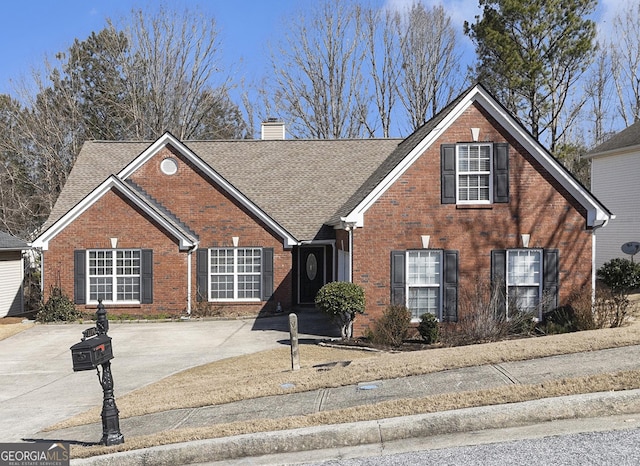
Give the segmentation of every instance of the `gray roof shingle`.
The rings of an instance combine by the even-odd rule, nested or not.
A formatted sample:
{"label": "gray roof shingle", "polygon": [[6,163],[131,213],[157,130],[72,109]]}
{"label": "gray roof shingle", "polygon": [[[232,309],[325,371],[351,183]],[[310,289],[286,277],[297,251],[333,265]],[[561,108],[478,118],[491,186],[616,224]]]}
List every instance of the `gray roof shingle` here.
{"label": "gray roof shingle", "polygon": [[[323,226],[398,146],[400,139],[364,139],[360,140],[267,140],[199,141],[184,141],[186,146],[281,226],[299,240],[310,240],[320,237]],[[149,142],[90,141],[85,143],[70,174],[62,192],[43,228],[45,230],[72,208],[108,177],[119,172],[153,143]],[[179,218],[180,212],[173,212]]]}
{"label": "gray roof shingle", "polygon": [[595,148],[589,151],[587,155],[593,155],[601,153],[620,149],[633,146],[640,145],[640,120],[625,129],[617,133],[609,139]]}
{"label": "gray roof shingle", "polygon": [[426,137],[431,133],[453,108],[464,98],[468,90],[461,94],[431,119],[420,127],[400,143],[393,151],[379,166],[370,176],[336,212],[328,222],[330,224],[337,224],[341,218],[347,215],[362,202],[397,165]]}
{"label": "gray roof shingle", "polygon": [[5,232],[0,231],[0,250],[23,250],[30,249],[29,245],[24,241],[9,234]]}

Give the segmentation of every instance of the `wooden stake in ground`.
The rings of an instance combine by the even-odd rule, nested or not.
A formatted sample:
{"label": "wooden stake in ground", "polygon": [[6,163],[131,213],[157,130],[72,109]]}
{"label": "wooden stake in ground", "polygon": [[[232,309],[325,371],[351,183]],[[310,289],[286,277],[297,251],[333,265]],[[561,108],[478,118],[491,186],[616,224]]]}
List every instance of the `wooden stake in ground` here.
{"label": "wooden stake in ground", "polygon": [[298,324],[297,315],[294,313],[290,313],[289,316],[290,338],[291,350],[292,370],[296,371],[300,369],[299,355],[298,338]]}

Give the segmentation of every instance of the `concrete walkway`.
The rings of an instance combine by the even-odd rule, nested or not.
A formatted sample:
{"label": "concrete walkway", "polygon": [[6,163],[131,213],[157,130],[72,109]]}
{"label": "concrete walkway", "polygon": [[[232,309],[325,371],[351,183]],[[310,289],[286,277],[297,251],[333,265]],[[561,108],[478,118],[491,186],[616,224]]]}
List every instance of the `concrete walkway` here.
{"label": "concrete walkway", "polygon": [[[73,460],[72,464],[112,465],[204,463],[265,455],[369,445],[382,445],[406,439],[518,426],[555,420],[583,418],[640,412],[640,390],[552,398],[528,402],[356,423],[199,441],[108,455],[82,460]],[[183,409],[119,420],[124,438],[170,430],[252,419],[282,417],[366,405],[386,400],[482,389],[513,384],[528,384],[557,379],[640,368],[640,345],[627,347],[446,371],[426,375],[379,381],[374,380],[356,385],[275,396],[195,409]],[[111,331],[118,364],[114,366],[114,377],[119,395],[185,368],[185,359],[192,366],[219,359],[286,344],[288,337],[287,316],[256,320],[163,324],[130,324],[112,325]],[[18,393],[19,387],[6,383],[4,374],[13,376],[18,367],[0,366],[0,429],[2,441],[34,439],[92,443],[100,439],[103,427],[98,423],[45,433],[39,429],[101,403],[101,393],[94,373],[71,373],[68,346],[74,342],[72,337],[52,360],[59,361],[47,380],[44,374],[18,373],[18,378],[39,387],[27,393]],[[71,328],[79,333],[83,326],[43,326],[13,337],[11,347],[30,346],[35,338],[56,330],[55,339]],[[321,321],[306,323],[300,319],[301,338],[315,338],[326,329]],[[157,348],[170,337],[184,340],[180,347]],[[0,342],[0,365],[7,353],[5,342]],[[30,422],[20,423],[18,417],[30,413],[34,416]],[[155,361],[155,367],[147,374],[148,361]],[[14,392],[13,397],[6,397],[5,388]],[[33,378],[44,381],[33,384]]]}

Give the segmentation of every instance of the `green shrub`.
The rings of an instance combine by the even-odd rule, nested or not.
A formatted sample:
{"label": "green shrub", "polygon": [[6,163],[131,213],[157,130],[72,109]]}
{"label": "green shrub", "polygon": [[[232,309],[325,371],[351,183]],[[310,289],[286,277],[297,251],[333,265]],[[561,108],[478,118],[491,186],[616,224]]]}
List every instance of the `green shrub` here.
{"label": "green shrub", "polygon": [[82,313],[77,310],[74,304],[69,297],[65,295],[61,289],[57,287],[52,287],[49,298],[36,315],[36,321],[44,323],[49,322],[74,321],[82,318]]}
{"label": "green shrub", "polygon": [[626,295],[640,286],[640,264],[632,262],[631,260],[620,258],[614,258],[606,263],[597,270],[597,278],[613,292],[611,293]]}
{"label": "green shrub", "polygon": [[542,327],[545,333],[550,334],[558,334],[578,331],[574,308],[570,305],[559,307],[543,314],[543,323]]}
{"label": "green shrub", "polygon": [[424,342],[428,344],[432,344],[437,342],[439,338],[439,323],[437,319],[432,313],[426,313],[421,316],[421,320],[418,326],[418,331]]}
{"label": "green shrub", "polygon": [[353,325],[356,315],[364,313],[365,305],[364,289],[360,286],[356,284],[348,282],[332,282],[323,286],[316,295],[315,302],[316,306],[322,311],[326,313],[336,322],[340,325],[342,338],[347,339],[352,338]]}
{"label": "green shrub", "polygon": [[397,347],[401,346],[403,342],[406,338],[411,324],[411,313],[406,306],[400,305],[392,305],[387,307],[381,318],[376,321],[370,336],[372,342],[379,345]]}

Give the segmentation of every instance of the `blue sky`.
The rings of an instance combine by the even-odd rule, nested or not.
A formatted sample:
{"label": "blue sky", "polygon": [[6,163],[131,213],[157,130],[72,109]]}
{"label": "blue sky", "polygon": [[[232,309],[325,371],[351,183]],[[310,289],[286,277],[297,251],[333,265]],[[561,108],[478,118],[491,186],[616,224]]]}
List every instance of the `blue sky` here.
{"label": "blue sky", "polygon": [[[66,51],[75,39],[85,40],[92,31],[100,31],[105,25],[107,16],[115,20],[128,15],[133,8],[155,8],[159,3],[150,1],[124,0],[28,0],[24,2],[3,2],[3,23],[0,29],[0,84],[0,93],[13,94],[11,80],[19,81],[21,77],[28,75],[32,67],[39,67],[45,56],[52,57],[58,52]],[[166,4],[179,11],[186,7],[192,9],[196,8],[215,17],[218,25],[222,47],[221,57],[227,72],[231,72],[230,66],[234,65],[235,77],[244,76],[249,80],[263,75],[267,70],[268,60],[266,44],[270,41],[274,42],[283,30],[284,19],[291,17],[299,9],[309,5],[312,0],[172,0]],[[454,23],[461,24],[465,19],[471,21],[479,11],[478,0],[443,0],[443,4],[447,7]],[[598,9],[598,19],[605,30],[616,9],[628,2],[621,0],[601,0]],[[413,0],[379,0],[380,4],[384,3],[393,7],[403,7]],[[430,6],[437,0],[422,0]],[[462,38],[467,44],[469,39]]]}
{"label": "blue sky", "polygon": [[[117,20],[128,15],[132,9],[156,8],[157,3],[152,2],[125,0],[29,0],[25,2],[3,2],[3,24],[0,30],[0,44],[4,44],[0,49],[0,93],[11,93],[12,87],[10,80],[17,81],[22,76],[29,74],[33,66],[38,67],[45,56],[52,57],[59,52],[66,51],[76,38],[84,41],[92,32],[104,29],[107,17]],[[222,57],[226,64],[244,62],[249,73],[262,73],[265,62],[263,43],[278,35],[283,17],[305,4],[306,0],[173,0],[167,3],[171,9],[181,11],[186,7],[209,13],[215,17],[222,43]]]}

